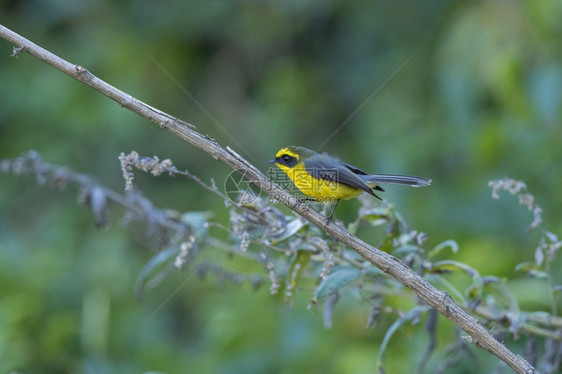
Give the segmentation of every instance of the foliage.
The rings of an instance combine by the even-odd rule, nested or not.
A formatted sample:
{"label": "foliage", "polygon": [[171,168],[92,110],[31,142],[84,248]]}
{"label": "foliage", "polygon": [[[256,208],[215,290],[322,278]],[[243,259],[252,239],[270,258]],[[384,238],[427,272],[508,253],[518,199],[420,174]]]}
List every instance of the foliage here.
{"label": "foliage", "polygon": [[[403,286],[303,219],[291,215],[287,216],[258,196],[252,201],[247,200],[248,191],[239,190],[239,199],[232,199],[218,190],[215,184],[208,185],[187,171],[179,171],[168,158],[161,162],[158,158],[142,157],[135,152],[120,157],[127,195],[122,196],[100,185],[91,178],[62,167],[45,164],[35,151],[16,159],[0,161],[0,171],[17,175],[34,175],[39,184],[65,188],[70,183],[79,184],[79,200],[91,209],[98,227],[107,225],[107,198],[126,207],[125,222],[142,219],[146,224],[147,236],[161,243],[163,249],[148,261],[138,275],[136,290],[139,299],[146,287],[155,288],[174,270],[187,267],[206,251],[221,250],[261,264],[269,279],[271,295],[282,294],[286,305],[291,306],[297,290],[307,288],[302,284],[316,284],[309,307],[324,303],[324,327],[331,328],[334,308],[342,295],[353,295],[370,304],[373,310],[366,324],[371,328],[383,314],[397,315],[397,319],[387,330],[378,353],[378,370],[384,374],[384,353],[391,337],[407,324],[418,325],[422,316],[431,312],[431,308],[405,292]],[[360,197],[362,206],[356,219],[347,225],[353,233],[362,225],[385,228],[380,240],[380,247],[401,259],[406,264],[431,281],[446,286],[462,306],[492,328],[499,339],[519,339],[522,333],[530,343],[539,337],[545,339],[545,350],[539,363],[538,347],[533,343],[527,344],[526,356],[545,373],[553,373],[559,369],[562,358],[562,318],[557,317],[557,296],[562,286],[555,283],[550,269],[562,244],[556,235],[542,228],[541,209],[522,181],[504,179],[490,182],[493,198],[498,199],[500,190],[507,190],[535,216],[529,229],[541,229],[543,233],[535,253],[535,261],[518,264],[517,270],[526,271],[528,276],[546,279],[551,299],[551,312],[527,312],[521,310],[515,297],[506,285],[506,281],[494,276],[481,276],[477,270],[466,263],[449,259],[438,260],[448,247],[455,255],[460,247],[454,240],[447,240],[430,249],[423,247],[428,235],[412,229],[386,200],[378,207],[366,194]],[[133,184],[134,168],[157,176],[163,174],[187,176],[222,199],[231,212],[229,226],[213,221],[210,212],[168,212],[158,209],[148,200],[140,196]],[[257,288],[263,283],[262,275],[247,276],[234,270],[229,270],[209,261],[202,261],[195,270],[201,277],[210,272],[217,279],[238,284],[249,281]],[[427,326],[432,341],[419,365],[426,367],[435,347],[436,315],[432,315]],[[463,293],[447,280],[448,275],[455,273],[467,274],[471,280]],[[212,234],[213,229],[226,231],[235,242],[223,241]],[[456,353],[458,359],[441,362],[440,371],[460,363],[459,356],[467,348]],[[455,350],[456,342],[446,349]]]}
{"label": "foliage", "polygon": [[[361,238],[425,269],[424,276],[466,306],[516,352],[543,366],[559,353],[552,295],[559,312],[560,258],[551,249],[562,229],[561,212],[562,58],[560,39],[562,8],[560,0],[348,2],[169,1],[162,7],[146,1],[65,2],[46,0],[9,0],[0,2],[1,23],[138,98],[197,126],[197,130],[233,148],[262,170],[280,146],[297,145],[329,152],[369,172],[410,174],[433,178],[432,187],[421,191],[389,187],[383,196],[393,204],[373,208],[372,219],[357,220],[358,201],[341,202],[336,215]],[[188,178],[135,174],[136,191],[122,192],[123,179],[114,159],[131,148],[144,155],[158,155],[208,181],[215,179],[219,192],[230,170],[169,134],[146,123],[105,98],[24,53],[12,59],[13,46],[0,39],[0,159],[12,159],[33,148],[46,160],[89,177],[102,189],[82,188],[69,179],[68,193],[85,197],[86,209],[76,209],[76,200],[23,178],[0,175],[0,371],[125,373],[156,372],[249,373],[257,372],[359,373],[377,371],[376,358],[389,327],[418,302],[373,268],[369,274],[335,256],[327,267],[327,255],[317,248],[301,249],[296,258],[267,249],[273,272],[261,256],[261,237],[232,231],[231,219],[252,214],[229,205]],[[388,373],[419,372],[469,373],[492,372],[497,363],[467,342],[440,317],[433,324],[430,311],[415,325],[406,322],[390,337],[382,363]],[[543,210],[538,228],[526,231],[536,216],[509,198],[490,199],[486,181],[509,175],[524,180]],[[328,278],[340,267],[358,276],[333,281],[344,282],[337,295],[326,290],[311,304],[325,267]],[[284,248],[304,235],[303,247],[315,230],[275,205],[294,232],[278,244]],[[412,225],[422,243],[384,231],[398,221]],[[396,299],[376,295],[374,278],[388,284]],[[131,207],[93,210],[113,204],[110,191],[116,191]],[[189,242],[199,221],[212,223],[200,233],[207,239]],[[362,262],[321,237],[341,258]],[[270,296],[271,276],[277,276],[277,295]]]}

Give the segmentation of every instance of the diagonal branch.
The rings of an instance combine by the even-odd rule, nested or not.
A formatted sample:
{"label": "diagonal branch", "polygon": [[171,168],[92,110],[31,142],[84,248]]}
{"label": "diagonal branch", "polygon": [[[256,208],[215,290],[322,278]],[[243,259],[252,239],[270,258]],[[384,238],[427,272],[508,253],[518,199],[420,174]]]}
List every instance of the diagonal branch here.
{"label": "diagonal branch", "polygon": [[122,106],[159,125],[229,166],[235,170],[243,172],[247,179],[288,207],[355,251],[368,261],[406,286],[418,295],[428,304],[470,335],[470,342],[494,354],[512,368],[515,372],[528,374],[539,373],[526,360],[512,352],[499,342],[476,320],[455,303],[449,294],[438,290],[395,257],[364,242],[333,222],[326,225],[326,218],[278,186],[251,164],[229,147],[224,147],[214,140],[195,131],[194,126],[178,119],[151,106],[114,87],[93,75],[85,68],[68,62],[8,29],[0,24],[0,36],[14,44],[14,55],[24,51],[40,59],[116,101]]}

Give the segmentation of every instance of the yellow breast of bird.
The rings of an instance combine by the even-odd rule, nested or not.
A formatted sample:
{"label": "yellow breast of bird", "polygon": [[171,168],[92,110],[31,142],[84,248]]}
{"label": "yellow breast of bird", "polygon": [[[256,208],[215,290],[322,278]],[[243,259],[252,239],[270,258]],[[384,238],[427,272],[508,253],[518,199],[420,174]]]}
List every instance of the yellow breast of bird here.
{"label": "yellow breast of bird", "polygon": [[361,190],[329,180],[315,178],[308,173],[305,168],[302,162],[291,168],[281,165],[280,167],[289,177],[298,189],[304,194],[318,200],[331,203],[336,202],[333,200],[347,199],[359,196],[362,192]]}

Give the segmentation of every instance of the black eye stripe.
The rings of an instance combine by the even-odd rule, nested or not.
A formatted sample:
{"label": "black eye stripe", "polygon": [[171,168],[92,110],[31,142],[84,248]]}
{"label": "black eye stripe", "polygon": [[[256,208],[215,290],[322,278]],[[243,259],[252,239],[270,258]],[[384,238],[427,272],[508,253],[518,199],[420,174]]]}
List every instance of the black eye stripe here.
{"label": "black eye stripe", "polygon": [[287,154],[283,154],[276,158],[276,159],[278,162],[279,163],[286,166],[291,167],[295,166],[297,162],[298,161],[296,157]]}

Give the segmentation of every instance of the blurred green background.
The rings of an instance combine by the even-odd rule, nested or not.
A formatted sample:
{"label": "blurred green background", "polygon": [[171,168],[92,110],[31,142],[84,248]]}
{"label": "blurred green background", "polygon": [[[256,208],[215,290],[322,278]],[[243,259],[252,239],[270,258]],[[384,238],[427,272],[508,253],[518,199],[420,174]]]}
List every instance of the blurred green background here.
{"label": "blurred green background", "polygon": [[[523,1],[226,1],[64,1],[0,0],[0,23],[147,103],[196,125],[198,130],[231,147],[265,172],[274,153],[284,145],[299,145],[332,153],[368,171],[432,177],[433,185],[425,190],[389,187],[384,195],[413,227],[428,234],[429,247],[450,238],[459,241],[461,251],[453,257],[474,266],[483,274],[514,278],[512,286],[525,310],[549,310],[543,282],[528,283],[513,267],[532,258],[539,234],[524,232],[533,217],[511,197],[492,200],[487,181],[507,176],[525,181],[543,208],[547,228],[562,234],[562,172],[562,4],[559,0]],[[210,277],[201,282],[192,273],[178,271],[139,302],[133,292],[136,275],[157,250],[141,233],[119,225],[122,209],[112,209],[110,228],[97,230],[90,212],[77,204],[73,188],[66,193],[38,186],[33,178],[0,175],[0,372],[43,373],[267,373],[374,373],[378,346],[392,318],[384,318],[374,329],[364,329],[370,308],[354,299],[342,300],[335,310],[333,329],[323,329],[321,308],[306,309],[312,290],[301,289],[291,310],[264,287],[254,292],[249,285],[221,284]],[[47,160],[93,176],[106,186],[121,192],[124,186],[117,156],[135,150],[145,156],[173,159],[175,165],[221,185],[231,170],[182,140],[124,109],[107,98],[25,53],[11,59],[12,44],[0,39],[0,158],[12,158],[34,148]],[[228,213],[222,201],[187,179],[137,175],[134,183],[158,206],[183,211],[212,210],[217,222],[227,223]],[[427,335],[404,328],[392,339],[387,356],[388,373],[413,372],[426,347]],[[452,373],[490,372],[496,361],[477,349],[478,370],[468,357]],[[345,221],[354,219],[358,201],[340,203],[337,216]],[[440,320],[439,348],[455,338],[449,322]],[[373,244],[379,239],[366,228],[358,235]]]}

